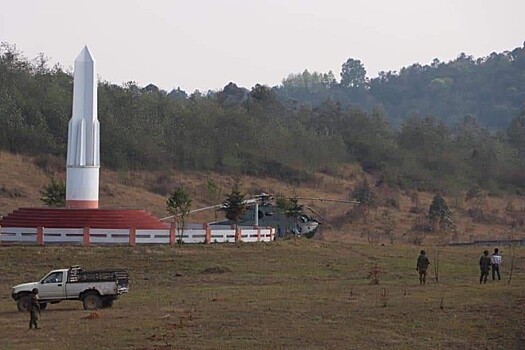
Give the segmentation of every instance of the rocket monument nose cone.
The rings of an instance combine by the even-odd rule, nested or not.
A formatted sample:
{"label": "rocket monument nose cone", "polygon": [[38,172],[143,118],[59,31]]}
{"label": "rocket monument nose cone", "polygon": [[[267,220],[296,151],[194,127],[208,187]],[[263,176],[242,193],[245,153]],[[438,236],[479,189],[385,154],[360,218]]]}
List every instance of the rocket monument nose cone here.
{"label": "rocket monument nose cone", "polygon": [[94,62],[94,59],[89,50],[87,46],[84,46],[84,47],[80,53],[75,60],[75,62]]}

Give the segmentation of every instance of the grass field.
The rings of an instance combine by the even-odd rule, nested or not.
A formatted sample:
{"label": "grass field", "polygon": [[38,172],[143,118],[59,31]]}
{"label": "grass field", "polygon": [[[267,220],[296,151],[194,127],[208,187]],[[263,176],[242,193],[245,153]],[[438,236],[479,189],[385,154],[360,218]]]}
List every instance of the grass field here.
{"label": "grass field", "polygon": [[[510,259],[509,247],[502,247],[504,261],[502,281],[479,286],[477,261],[484,247],[440,248],[439,284],[435,282],[432,266],[428,284],[420,287],[414,263],[421,247],[334,243],[317,240],[297,239],[258,244],[131,247],[0,246],[0,349],[320,349],[525,349],[525,247],[516,248],[515,268],[511,285],[507,284]],[[81,302],[73,301],[50,305],[42,313],[40,330],[28,330],[29,314],[18,312],[10,294],[11,285],[38,279],[50,269],[66,267],[77,263],[86,268],[122,267],[128,269],[132,279],[130,292],[115,302],[113,308],[100,310],[95,313],[83,310]],[[380,268],[379,285],[370,284],[369,273],[376,264]],[[436,247],[425,247],[432,264],[436,264]]]}

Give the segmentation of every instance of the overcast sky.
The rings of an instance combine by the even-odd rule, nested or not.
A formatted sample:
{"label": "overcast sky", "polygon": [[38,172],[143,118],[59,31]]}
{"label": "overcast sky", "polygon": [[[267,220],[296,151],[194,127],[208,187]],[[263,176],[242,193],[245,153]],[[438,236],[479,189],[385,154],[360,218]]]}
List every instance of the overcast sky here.
{"label": "overcast sky", "polygon": [[395,0],[149,0],[96,0],[84,1],[62,0],[0,0],[0,40],[13,44],[30,59],[42,52],[54,63],[58,62],[65,67],[72,67],[74,59],[86,44],[96,59],[99,77],[116,84],[133,81],[142,86],[152,83],[166,90],[178,87],[188,92],[220,89],[231,81],[249,89],[258,83],[274,86],[289,74],[306,70],[326,73],[331,69],[339,79],[341,64],[351,57],[363,61],[369,77],[375,77],[379,71],[397,70],[414,63],[428,64],[435,58],[448,62],[462,52],[478,57],[523,46],[525,39],[525,0],[519,0]]}

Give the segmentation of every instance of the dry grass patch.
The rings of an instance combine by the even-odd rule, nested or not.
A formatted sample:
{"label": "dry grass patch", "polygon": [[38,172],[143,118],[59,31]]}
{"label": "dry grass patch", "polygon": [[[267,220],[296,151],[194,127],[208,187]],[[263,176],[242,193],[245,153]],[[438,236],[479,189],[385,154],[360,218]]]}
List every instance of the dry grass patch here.
{"label": "dry grass patch", "polygon": [[[479,286],[477,261],[483,248],[441,248],[440,283],[434,283],[432,270],[426,286],[420,286],[415,268],[415,261],[420,247],[396,245],[341,244],[314,240],[299,239],[270,243],[235,245],[185,245],[181,247],[154,246],[142,247],[0,247],[0,257],[4,263],[0,268],[0,334],[4,349],[50,348],[55,349],[188,349],[305,348],[309,349],[342,348],[368,349],[372,348],[403,349],[432,348],[460,349],[489,348],[515,349],[525,345],[525,249],[518,248],[513,284],[507,285],[508,271],[502,269],[504,281]],[[50,269],[77,264],[87,268],[124,267],[131,273],[131,292],[115,302],[113,308],[96,311],[97,317],[83,309],[80,302],[65,302],[50,306],[42,312],[41,330],[28,336],[28,314],[18,312],[9,294],[12,285],[40,277]],[[369,273],[376,264],[380,269],[377,285],[370,285]],[[432,247],[425,247],[432,263],[435,253]]]}

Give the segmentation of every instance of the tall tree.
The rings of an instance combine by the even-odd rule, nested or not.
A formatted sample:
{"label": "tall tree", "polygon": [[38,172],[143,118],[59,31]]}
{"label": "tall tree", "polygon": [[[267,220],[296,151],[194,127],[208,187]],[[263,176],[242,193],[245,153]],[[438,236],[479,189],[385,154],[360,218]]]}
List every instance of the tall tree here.
{"label": "tall tree", "polygon": [[452,225],[451,212],[444,198],[440,194],[436,194],[433,198],[431,205],[429,207],[428,215],[431,225],[435,231],[438,227],[443,231],[445,231]]}
{"label": "tall tree", "polygon": [[366,70],[360,60],[350,58],[342,65],[341,76],[341,85],[345,87],[352,87],[356,88],[364,86],[366,81]]}
{"label": "tall tree", "polygon": [[239,180],[235,180],[231,192],[227,194],[226,198],[222,203],[221,210],[225,212],[226,218],[234,222],[236,228],[237,228],[240,217],[245,213],[246,209],[245,196],[240,190],[240,184]]}
{"label": "tall tree", "polygon": [[298,224],[299,219],[303,213],[303,205],[299,204],[297,198],[290,198],[286,201],[285,210],[285,215],[287,219],[293,223],[292,232],[295,235],[300,235],[300,227]]}
{"label": "tall tree", "polygon": [[525,107],[520,114],[520,115],[512,119],[507,129],[507,134],[510,144],[517,149],[521,157],[525,158]]}
{"label": "tall tree", "polygon": [[239,88],[235,83],[231,82],[223,88],[223,90],[218,92],[217,96],[219,104],[224,107],[232,107],[239,106],[246,98],[248,91],[242,88]]}
{"label": "tall tree", "polygon": [[174,215],[174,219],[177,224],[177,229],[179,232],[179,242],[182,246],[182,239],[184,232],[187,217],[189,213],[192,202],[191,196],[182,186],[176,188],[168,199],[166,205],[167,203],[167,211],[172,215]]}

